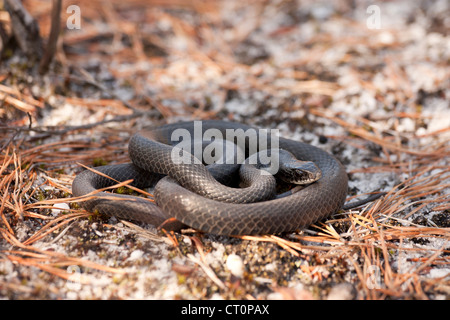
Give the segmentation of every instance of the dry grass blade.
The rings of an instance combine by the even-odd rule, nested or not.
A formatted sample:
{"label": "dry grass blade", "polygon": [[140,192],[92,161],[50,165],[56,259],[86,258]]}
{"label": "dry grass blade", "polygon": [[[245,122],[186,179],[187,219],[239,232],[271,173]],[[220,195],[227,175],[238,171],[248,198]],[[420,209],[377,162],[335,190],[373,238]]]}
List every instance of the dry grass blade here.
{"label": "dry grass blade", "polygon": [[32,113],[36,111],[36,108],[43,108],[44,106],[43,102],[37,100],[30,94],[26,94],[22,92],[15,88],[8,87],[0,83],[0,99],[6,103],[24,112],[28,112]]}
{"label": "dry grass blade", "polygon": [[72,214],[67,214],[59,217],[49,222],[41,228],[41,229],[26,240],[22,242],[25,245],[30,245],[35,242],[41,239],[64,226],[77,219],[87,217],[91,214],[87,213],[70,213]]}
{"label": "dry grass blade", "polygon": [[[60,203],[74,202],[80,199],[52,199],[36,201],[36,193],[41,192],[37,184],[38,174],[34,169],[34,163],[42,161],[39,157],[44,155],[45,147],[50,148],[54,146],[58,148],[75,144],[56,142],[49,144],[35,147],[22,152],[15,146],[7,146],[0,155],[1,162],[0,169],[0,192],[1,196],[0,215],[0,236],[13,247],[21,250],[6,250],[2,251],[3,256],[14,263],[39,269],[61,278],[71,280],[72,271],[63,268],[74,265],[109,273],[125,274],[123,270],[112,268],[83,259],[71,257],[64,254],[37,248],[32,245],[59,230],[79,219],[89,217],[90,213],[78,212],[63,214],[55,218],[44,213],[44,210],[53,209],[54,205]],[[20,219],[38,219],[45,224],[24,241],[19,240],[15,234],[15,226]],[[47,153],[51,157],[57,157],[55,154]]]}
{"label": "dry grass blade", "polygon": [[[450,153],[447,93],[449,74],[446,45],[448,38],[439,23],[444,17],[432,1],[420,0],[422,23],[410,25],[409,20],[416,12],[400,0],[390,3],[396,24],[381,30],[368,30],[365,19],[356,13],[362,6],[340,6],[323,11],[309,1],[299,7],[296,1],[212,1],[154,0],[110,1],[78,0],[76,4],[82,9],[81,29],[64,31],[56,57],[59,61],[45,80],[36,78],[18,52],[6,52],[0,72],[0,248],[0,296],[25,298],[33,297],[33,291],[21,285],[20,279],[29,279],[30,287],[43,279],[70,278],[69,266],[75,265],[114,274],[114,270],[71,257],[86,257],[112,265],[119,262],[102,253],[117,249],[124,258],[135,248],[142,249],[142,239],[154,242],[149,250],[167,253],[167,247],[176,251],[186,273],[199,276],[197,264],[211,281],[188,281],[178,285],[173,296],[182,299],[193,282],[196,288],[186,298],[208,298],[217,292],[227,298],[266,298],[273,290],[289,298],[302,298],[292,287],[300,284],[313,293],[302,297],[326,297],[332,284],[346,281],[357,289],[356,299],[406,298],[413,299],[439,298],[450,291],[444,272],[449,268]],[[337,155],[349,172],[352,199],[371,189],[374,183],[387,192],[383,198],[351,210],[343,210],[303,230],[287,234],[233,239],[196,234],[194,229],[180,235],[165,231],[165,238],[127,221],[110,225],[76,207],[78,203],[95,198],[99,193],[113,200],[121,200],[112,188],[129,187],[151,201],[151,194],[130,186],[131,181],[124,181],[81,197],[70,197],[73,178],[83,164],[95,166],[129,161],[126,146],[131,134],[143,126],[192,119],[223,119],[279,129],[289,136],[315,142],[318,136],[324,135],[328,143],[318,146]],[[148,285],[146,269],[156,270],[158,265],[148,267],[134,260],[133,267],[144,282],[110,283],[105,291],[115,298],[127,287],[132,288],[126,297],[157,296],[166,286],[170,271]],[[224,282],[211,261],[219,257],[219,248],[246,255],[246,275],[235,283]],[[29,0],[23,2],[31,15],[38,20],[42,37],[49,36],[51,2]],[[2,40],[11,33],[11,20],[7,12],[0,12],[0,32]],[[54,281],[50,297],[67,298],[65,288],[54,287],[65,281]],[[3,272],[1,263],[8,259],[20,277]],[[189,256],[179,238],[190,236]],[[291,268],[286,272],[272,269],[278,264]],[[60,203],[67,203],[72,209],[57,211]],[[173,263],[170,253],[163,265]],[[424,36],[419,39],[410,36],[418,32]],[[272,270],[276,277],[267,279]],[[287,282],[287,288],[276,286]],[[317,13],[321,18],[317,29]]]}
{"label": "dry grass blade", "polygon": [[200,259],[191,254],[187,254],[188,259],[189,259],[200,266],[207,276],[219,287],[223,289],[227,288],[226,287],[225,284],[221,281],[210,267],[204,262]]}
{"label": "dry grass blade", "polygon": [[[426,158],[428,159],[433,158],[442,158],[450,156],[450,150],[448,145],[443,145],[440,149],[436,150],[436,148],[428,148],[420,151],[415,149],[403,147],[396,142],[392,142],[391,134],[398,134],[395,132],[389,131],[389,136],[385,137],[381,137],[380,133],[376,128],[376,124],[371,123],[362,118],[355,119],[362,122],[365,126],[362,127],[358,124],[351,123],[348,121],[341,119],[344,117],[339,117],[325,110],[317,109],[313,109],[309,111],[315,115],[329,119],[343,127],[350,133],[361,138],[366,141],[369,141],[381,146],[384,150],[389,150]],[[349,119],[354,119],[351,114],[345,114],[344,116]],[[368,128],[369,128],[375,133],[369,132]]]}
{"label": "dry grass blade", "polygon": [[[165,237],[160,236],[157,234],[145,229],[140,227],[135,224],[125,220],[121,220],[121,224],[122,223],[128,228],[123,228],[133,232],[134,233],[147,239],[158,242],[164,242],[168,244],[173,244],[173,242],[167,238]],[[107,225],[108,227],[117,228],[122,228],[120,227],[116,225]]]}
{"label": "dry grass blade", "polygon": [[153,197],[153,195],[149,193],[144,190],[137,188],[129,184],[133,181],[132,180],[128,180],[121,182],[116,180],[97,170],[94,169],[96,168],[91,168],[86,166],[82,164],[78,164],[83,167],[85,167],[84,168],[104,177],[112,180],[116,182],[117,182],[117,184],[113,186],[104,188],[103,189],[99,189],[93,192],[92,194],[94,194],[102,191],[114,189],[125,186],[130,189],[144,195],[151,197]]}

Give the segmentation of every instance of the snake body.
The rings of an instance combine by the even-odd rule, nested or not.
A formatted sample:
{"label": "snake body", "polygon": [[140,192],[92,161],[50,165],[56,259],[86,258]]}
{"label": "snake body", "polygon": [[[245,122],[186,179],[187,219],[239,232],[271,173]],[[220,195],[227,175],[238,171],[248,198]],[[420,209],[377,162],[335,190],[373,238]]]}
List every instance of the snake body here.
{"label": "snake body", "polygon": [[[255,202],[252,197],[262,197],[258,193],[264,193],[265,183],[249,188],[227,188],[217,181],[215,176],[221,176],[223,180],[230,176],[226,173],[221,175],[213,171],[229,170],[232,165],[208,169],[202,164],[174,164],[171,157],[174,143],[171,138],[174,130],[181,128],[194,134],[194,121],[166,125],[137,133],[131,139],[129,145],[129,154],[133,163],[99,167],[94,169],[111,178],[105,177],[89,170],[82,171],[73,181],[72,189],[74,196],[82,196],[101,188],[113,185],[120,181],[133,180],[133,185],[142,188],[156,184],[154,194],[156,205],[145,198],[99,192],[80,204],[90,212],[96,211],[122,218],[140,221],[170,229],[178,229],[185,225],[209,233],[224,235],[235,235],[268,234],[292,231],[305,227],[341,209],[346,198],[348,185],[347,175],[342,165],[329,153],[308,144],[280,137],[279,148],[289,151],[298,159],[313,162],[322,172],[321,178],[300,191],[282,198]],[[218,130],[225,138],[227,130],[247,130],[255,128],[239,123],[211,120],[202,122],[203,133],[209,129]],[[267,147],[262,145],[258,139],[257,152]],[[248,157],[251,148],[247,148],[245,152]]]}

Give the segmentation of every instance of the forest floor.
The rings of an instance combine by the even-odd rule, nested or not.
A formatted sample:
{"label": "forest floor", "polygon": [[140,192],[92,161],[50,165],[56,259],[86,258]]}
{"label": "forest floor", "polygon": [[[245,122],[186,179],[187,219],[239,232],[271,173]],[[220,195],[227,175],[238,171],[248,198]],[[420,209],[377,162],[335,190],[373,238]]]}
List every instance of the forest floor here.
{"label": "forest floor", "polygon": [[[212,1],[146,0],[120,1],[79,0],[63,3],[62,31],[54,64],[45,76],[38,75],[36,67],[17,50],[4,51],[0,74],[0,298],[15,299],[449,299],[450,295],[450,98],[450,11],[448,1],[378,1],[374,6],[364,1]],[[89,213],[80,208],[78,199],[71,196],[71,181],[87,166],[128,162],[127,146],[130,136],[144,126],[193,120],[218,119],[237,121],[264,128],[277,128],[282,136],[306,142],[332,153],[349,172],[349,200],[377,191],[387,192],[384,197],[358,208],[337,213],[305,229],[286,234],[251,237],[223,237],[192,231],[170,234],[145,225]],[[42,37],[49,34],[51,1],[30,0],[23,3],[39,24]],[[81,15],[79,29],[69,29],[66,21],[75,22],[73,13],[65,11],[71,3],[79,6]],[[0,22],[8,25],[8,15],[1,11]]]}

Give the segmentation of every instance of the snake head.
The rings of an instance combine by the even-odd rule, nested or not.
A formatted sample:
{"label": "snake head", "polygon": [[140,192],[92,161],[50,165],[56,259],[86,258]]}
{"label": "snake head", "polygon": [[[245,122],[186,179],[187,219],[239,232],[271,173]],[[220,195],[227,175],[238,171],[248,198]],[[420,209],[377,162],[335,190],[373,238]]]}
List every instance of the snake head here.
{"label": "snake head", "polygon": [[277,173],[277,177],[281,178],[284,181],[290,183],[301,185],[309,184],[319,180],[322,176],[321,170],[317,167],[315,163],[310,161],[301,161],[296,159],[282,163],[281,163],[279,172]]}

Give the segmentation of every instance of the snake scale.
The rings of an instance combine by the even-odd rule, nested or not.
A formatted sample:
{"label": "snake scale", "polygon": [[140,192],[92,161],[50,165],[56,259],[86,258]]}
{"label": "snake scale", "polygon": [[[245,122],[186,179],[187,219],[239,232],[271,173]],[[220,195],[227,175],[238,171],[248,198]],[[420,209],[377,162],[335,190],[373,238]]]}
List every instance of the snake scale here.
{"label": "snake scale", "polygon": [[[102,188],[114,185],[119,181],[133,180],[132,186],[143,188],[156,184],[154,191],[155,204],[146,198],[103,192],[96,193],[80,204],[87,210],[121,218],[144,222],[170,230],[175,230],[188,226],[204,232],[221,235],[241,235],[270,234],[298,230],[330,215],[341,209],[345,201],[348,186],[347,175],[342,165],[330,154],[314,146],[297,141],[279,137],[279,148],[290,152],[298,159],[313,162],[322,172],[321,178],[300,191],[286,197],[249,203],[235,203],[231,200],[221,201],[204,197],[203,193],[234,193],[237,198],[250,196],[245,189],[228,188],[225,192],[210,172],[203,164],[174,164],[171,157],[174,144],[172,135],[176,129],[184,129],[194,134],[194,122],[182,122],[162,126],[136,133],[131,139],[128,148],[132,163],[105,166],[93,168],[102,174],[87,170],[80,173],[73,181],[72,190],[74,196],[82,196]],[[225,138],[227,130],[256,130],[255,128],[239,123],[215,120],[201,121],[203,133],[209,129],[218,130]],[[265,148],[258,139],[257,151]],[[246,146],[245,154],[250,155],[252,147]]]}

